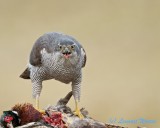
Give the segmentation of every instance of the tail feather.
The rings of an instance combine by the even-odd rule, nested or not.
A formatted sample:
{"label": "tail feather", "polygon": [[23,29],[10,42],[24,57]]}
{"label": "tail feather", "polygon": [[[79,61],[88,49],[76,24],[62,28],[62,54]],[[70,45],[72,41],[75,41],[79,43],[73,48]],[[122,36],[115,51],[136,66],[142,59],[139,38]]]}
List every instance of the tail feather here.
{"label": "tail feather", "polygon": [[20,75],[21,78],[26,79],[30,79],[30,71],[27,67],[24,72]]}

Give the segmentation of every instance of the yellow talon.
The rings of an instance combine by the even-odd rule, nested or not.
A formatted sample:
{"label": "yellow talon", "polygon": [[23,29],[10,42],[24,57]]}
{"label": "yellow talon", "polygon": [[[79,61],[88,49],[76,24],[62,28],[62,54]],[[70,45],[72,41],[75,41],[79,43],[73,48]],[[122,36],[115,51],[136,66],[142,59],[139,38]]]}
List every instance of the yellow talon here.
{"label": "yellow talon", "polygon": [[45,112],[45,110],[39,109],[35,109],[38,111],[43,115],[47,114]]}
{"label": "yellow talon", "polygon": [[78,101],[75,101],[76,108],[74,114],[76,115],[81,119],[85,118],[84,117],[81,112],[78,106]]}

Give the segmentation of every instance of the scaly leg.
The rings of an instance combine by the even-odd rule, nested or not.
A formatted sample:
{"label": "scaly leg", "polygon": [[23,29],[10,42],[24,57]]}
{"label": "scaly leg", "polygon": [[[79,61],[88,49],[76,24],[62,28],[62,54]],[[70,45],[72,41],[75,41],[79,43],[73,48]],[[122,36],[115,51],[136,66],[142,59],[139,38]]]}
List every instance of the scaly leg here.
{"label": "scaly leg", "polygon": [[36,99],[36,108],[41,114],[45,114],[45,110],[43,110],[39,109],[39,96],[37,94]]}
{"label": "scaly leg", "polygon": [[[39,108],[39,97],[41,92],[42,86],[42,81],[35,81],[35,79],[33,79],[32,82],[32,95],[35,100],[36,104],[35,105],[35,109],[39,111],[41,114],[45,114],[45,111],[40,109]],[[37,79],[39,79],[38,77]]]}
{"label": "scaly leg", "polygon": [[75,104],[76,108],[74,114],[76,115],[81,119],[85,118],[84,117],[81,112],[78,106],[78,102],[79,101],[75,100]]}
{"label": "scaly leg", "polygon": [[79,108],[78,103],[80,100],[80,93],[81,83],[80,85],[81,81],[80,83],[81,79],[81,76],[77,77],[77,78],[72,84],[72,93],[74,97],[75,101],[75,110],[74,114],[76,115],[81,119],[85,118],[84,117],[81,113],[80,109]]}
{"label": "scaly leg", "polygon": [[36,99],[36,108],[38,111],[39,107],[39,96],[37,94]]}

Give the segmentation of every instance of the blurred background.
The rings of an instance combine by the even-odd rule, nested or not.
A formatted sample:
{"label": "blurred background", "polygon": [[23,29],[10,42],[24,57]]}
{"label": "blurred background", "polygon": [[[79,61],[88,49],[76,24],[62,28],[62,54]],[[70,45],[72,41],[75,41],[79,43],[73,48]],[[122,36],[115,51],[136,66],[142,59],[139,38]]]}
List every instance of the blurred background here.
{"label": "blurred background", "polygon": [[[160,127],[160,41],[160,0],[120,0],[94,0],[81,1],[69,0],[65,1],[51,0],[16,0],[12,1],[6,0],[0,0],[0,72],[0,113],[5,110],[9,109],[17,103],[23,103],[28,102],[34,104],[31,93],[32,89],[30,80],[19,79],[19,75],[23,72],[27,65],[31,48],[36,39],[44,33],[53,31],[60,32],[74,36],[83,46],[87,53],[87,62],[86,66],[83,70],[83,78],[81,102],[80,106],[86,108],[89,112],[91,117],[106,123],[111,123],[109,119],[117,119],[115,123],[118,125],[127,126],[134,128],[137,126],[144,126],[148,128],[156,128]],[[55,104],[58,99],[63,97],[71,90],[71,86],[53,80],[43,82],[43,88],[40,99],[40,105],[42,109],[49,104]],[[118,120],[122,119],[127,120],[133,120],[143,118],[147,120],[156,120],[156,123],[135,124],[129,123],[118,124]],[[74,110],[74,101],[73,97],[68,105]]]}

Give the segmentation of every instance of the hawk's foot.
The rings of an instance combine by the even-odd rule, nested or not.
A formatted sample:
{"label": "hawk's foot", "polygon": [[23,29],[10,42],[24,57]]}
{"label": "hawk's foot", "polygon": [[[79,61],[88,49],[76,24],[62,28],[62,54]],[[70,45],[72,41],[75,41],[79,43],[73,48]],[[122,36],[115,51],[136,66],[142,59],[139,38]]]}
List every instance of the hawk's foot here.
{"label": "hawk's foot", "polygon": [[45,113],[46,115],[45,110],[39,109],[36,108],[37,112],[38,111],[43,115],[45,115]]}
{"label": "hawk's foot", "polygon": [[45,114],[45,110],[39,109],[39,96],[37,94],[36,99],[36,107],[35,107],[37,111],[38,111],[42,114],[44,115]]}
{"label": "hawk's foot", "polygon": [[84,117],[79,109],[77,108],[74,113],[74,115],[78,116],[80,119],[83,119]]}

